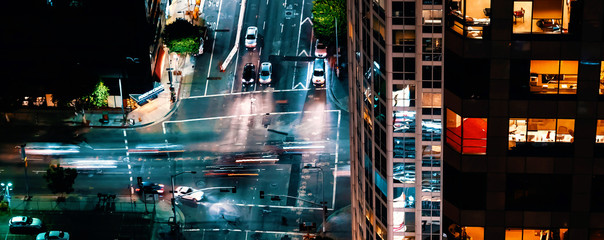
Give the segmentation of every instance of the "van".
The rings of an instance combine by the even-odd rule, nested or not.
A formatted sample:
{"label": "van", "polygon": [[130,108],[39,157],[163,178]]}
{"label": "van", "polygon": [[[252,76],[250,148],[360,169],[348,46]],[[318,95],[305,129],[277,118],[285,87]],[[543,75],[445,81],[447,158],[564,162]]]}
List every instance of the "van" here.
{"label": "van", "polygon": [[312,81],[313,85],[320,87],[324,87],[325,83],[325,60],[321,58],[316,58],[314,62],[313,67]]}

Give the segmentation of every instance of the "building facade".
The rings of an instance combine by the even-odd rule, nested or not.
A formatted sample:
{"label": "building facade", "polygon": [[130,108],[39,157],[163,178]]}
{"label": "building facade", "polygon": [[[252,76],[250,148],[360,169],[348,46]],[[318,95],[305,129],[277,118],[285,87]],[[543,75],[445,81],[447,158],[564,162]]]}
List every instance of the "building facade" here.
{"label": "building facade", "polygon": [[603,22],[604,2],[600,0],[535,0],[523,1],[501,0],[446,0],[445,5],[445,82],[443,111],[445,120],[443,155],[443,235],[450,239],[495,240],[604,239],[604,154],[604,80],[602,26]]}
{"label": "building facade", "polygon": [[444,2],[440,0],[348,0],[347,4],[348,28],[348,46],[350,99],[352,212],[353,239],[386,239],[390,240],[417,239],[441,239],[441,173],[443,100],[443,16]]}

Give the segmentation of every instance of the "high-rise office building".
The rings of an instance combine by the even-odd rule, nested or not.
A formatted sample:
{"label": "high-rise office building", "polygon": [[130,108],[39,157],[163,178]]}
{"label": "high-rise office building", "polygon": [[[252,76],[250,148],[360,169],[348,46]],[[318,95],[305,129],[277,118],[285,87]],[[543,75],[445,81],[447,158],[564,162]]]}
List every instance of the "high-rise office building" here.
{"label": "high-rise office building", "polygon": [[604,0],[541,0],[523,1],[501,0],[446,0],[445,5],[445,69],[444,112],[445,124],[443,154],[443,233],[450,239],[495,240],[604,239],[604,103],[603,26]]}
{"label": "high-rise office building", "polygon": [[350,89],[351,142],[352,221],[353,239],[385,239],[389,240],[418,239],[441,239],[441,168],[442,142],[443,50],[443,16],[444,4],[442,0],[348,0],[348,49]]}

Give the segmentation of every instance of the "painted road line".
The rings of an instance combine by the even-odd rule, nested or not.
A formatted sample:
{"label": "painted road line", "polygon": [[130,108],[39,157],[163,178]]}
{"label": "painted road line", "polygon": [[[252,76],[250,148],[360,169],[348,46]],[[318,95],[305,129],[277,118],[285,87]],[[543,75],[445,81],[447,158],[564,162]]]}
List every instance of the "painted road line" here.
{"label": "painted road line", "polygon": [[[198,118],[193,119],[175,120],[165,121],[161,124],[175,123],[194,122],[194,121],[215,120],[233,118],[244,117],[263,116],[267,114],[265,113],[256,113],[254,114],[246,114],[238,115],[222,116],[216,117]],[[305,114],[321,112],[322,111],[298,111],[294,112],[271,112],[270,115],[279,115],[294,114],[298,114],[305,113]],[[322,112],[324,113],[337,112],[341,110],[324,110]]]}
{"label": "painted road line", "polygon": [[[307,207],[287,206],[270,205],[250,204],[244,204],[236,203],[238,204],[234,204],[234,205],[242,207],[249,207],[268,208],[279,208],[283,209],[308,210],[315,210],[320,211],[324,210],[320,207]],[[328,210],[332,211],[333,210],[333,206],[332,208],[328,208]]]}
{"label": "painted road line", "polygon": [[282,234],[293,235],[304,236],[308,234],[309,233],[299,232],[287,232],[273,231],[255,230],[251,230],[231,229],[220,229],[216,228],[210,229],[202,229],[196,228],[198,229],[182,229],[182,231],[198,232],[202,231],[203,232],[212,232],[233,231],[237,231],[241,232],[244,231],[247,233],[253,232],[254,233],[277,234]]}
{"label": "painted road line", "polygon": [[[300,91],[307,91],[310,89],[290,89],[274,90],[270,90],[266,89],[268,90],[264,90],[245,92],[237,92],[229,93],[217,94],[198,96],[190,96],[186,98],[183,98],[183,100],[188,99],[204,98],[209,97],[216,97],[234,95],[252,94],[259,93],[270,93],[268,92],[275,93],[285,92]],[[326,90],[326,88],[317,88],[314,90],[318,91],[322,90]]]}
{"label": "painted road line", "polygon": [[[214,38],[210,60],[208,67],[207,79],[208,77],[209,79],[212,66],[211,68],[212,64],[215,46],[216,41],[215,40],[217,35],[217,31],[214,31]],[[220,2],[219,8],[216,25],[215,29],[218,29],[220,19],[220,15],[222,3],[222,0]],[[206,79],[206,86],[204,95],[206,95],[207,94],[208,82]]]}
{"label": "painted road line", "polygon": [[338,110],[338,119],[336,131],[337,131],[336,136],[336,142],[335,161],[335,168],[333,172],[334,178],[333,187],[333,191],[332,208],[334,207],[336,199],[336,194],[337,178],[338,172],[337,174],[338,166],[338,160],[339,152],[338,154],[339,148],[339,137],[341,118],[341,112],[342,111]]}

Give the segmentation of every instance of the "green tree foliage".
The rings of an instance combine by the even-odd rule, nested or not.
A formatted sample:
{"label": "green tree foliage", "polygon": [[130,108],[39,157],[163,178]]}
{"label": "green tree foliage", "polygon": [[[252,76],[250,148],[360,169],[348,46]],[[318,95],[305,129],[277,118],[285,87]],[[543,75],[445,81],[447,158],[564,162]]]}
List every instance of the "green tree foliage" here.
{"label": "green tree foliage", "polygon": [[164,31],[162,35],[164,41],[170,50],[170,51],[180,53],[197,53],[199,49],[201,41],[200,40],[202,34],[202,28],[198,26],[194,26],[186,20],[182,19],[179,19],[174,22],[166,26]]}
{"label": "green tree foliage", "polygon": [[73,185],[78,174],[76,170],[71,168],[64,168],[59,165],[50,165],[43,177],[48,182],[47,186],[53,193],[68,194],[74,191]]}
{"label": "green tree foliage", "polygon": [[346,0],[314,0],[312,11],[313,15],[313,27],[315,36],[328,44],[334,44],[335,40],[335,19],[337,16],[338,24],[338,36],[339,40],[345,40],[346,26]]}
{"label": "green tree foliage", "polygon": [[89,95],[84,97],[85,101],[86,102],[90,105],[96,107],[104,107],[108,105],[107,101],[109,94],[109,88],[105,85],[103,81],[99,81],[96,86],[93,92]]}

